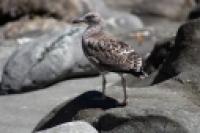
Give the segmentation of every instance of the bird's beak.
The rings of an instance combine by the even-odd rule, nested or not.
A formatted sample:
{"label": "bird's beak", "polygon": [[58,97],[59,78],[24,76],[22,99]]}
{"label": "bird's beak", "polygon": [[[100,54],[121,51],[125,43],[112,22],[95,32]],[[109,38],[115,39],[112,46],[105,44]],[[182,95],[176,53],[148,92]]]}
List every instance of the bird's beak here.
{"label": "bird's beak", "polygon": [[73,18],[72,23],[75,24],[81,23],[85,22],[85,19],[82,17],[74,19]]}

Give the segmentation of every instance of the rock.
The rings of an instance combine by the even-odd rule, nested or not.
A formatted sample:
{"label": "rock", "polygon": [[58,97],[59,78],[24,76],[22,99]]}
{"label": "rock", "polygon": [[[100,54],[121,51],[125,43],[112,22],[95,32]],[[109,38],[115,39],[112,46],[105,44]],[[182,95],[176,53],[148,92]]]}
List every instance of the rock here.
{"label": "rock", "polygon": [[200,31],[200,27],[199,20],[198,19],[191,21],[187,22],[180,27],[177,34],[174,47],[173,47],[169,56],[163,64],[163,65],[160,69],[158,76],[155,80],[155,83],[174,76],[182,72],[190,71],[194,69],[195,68],[200,66],[200,62],[198,56],[200,52],[199,42],[200,36],[199,37]]}
{"label": "rock", "polygon": [[143,28],[143,23],[140,19],[140,18],[132,14],[125,12],[123,12],[111,9],[108,8],[107,5],[105,5],[104,1],[98,0],[82,0],[83,4],[86,9],[85,12],[94,11],[98,12],[102,15],[106,22],[105,23],[110,32],[117,34],[115,35],[124,35],[125,32],[128,36],[128,33],[133,31],[139,29]]}
{"label": "rock", "polygon": [[[17,15],[21,11],[23,17],[20,17],[20,19],[16,19],[17,22],[9,22],[10,20],[7,21],[6,24],[3,29],[3,35],[0,35],[0,36],[4,36],[8,38],[14,38],[18,37],[25,32],[30,30],[35,31],[43,31],[47,29],[52,29],[62,27],[66,22],[61,22],[64,20],[68,20],[66,21],[71,23],[72,18],[79,16],[91,11],[96,11],[98,12],[105,18],[107,27],[108,27],[111,32],[117,34],[124,35],[124,33],[128,34],[128,33],[137,29],[143,28],[143,22],[136,16],[129,13],[121,12],[114,10],[109,9],[105,4],[103,1],[95,0],[77,0],[73,1],[69,0],[65,1],[61,0],[57,1],[55,5],[53,1],[49,2],[46,5],[42,6],[42,2],[46,2],[45,0],[39,1],[31,1],[29,2],[30,6],[34,6],[26,11],[22,9],[26,9],[27,5],[25,4],[25,0],[19,0],[20,2],[15,5],[9,4],[7,3],[12,3],[12,1],[6,0],[10,2],[2,1],[2,2],[7,9],[8,10],[12,7],[12,8],[16,10],[12,11],[16,16],[20,16],[22,15]],[[33,12],[33,18],[27,17],[30,16],[33,11],[37,12],[41,12],[39,11],[42,10],[46,11],[43,15],[39,14],[35,14],[35,16]],[[53,10],[54,11],[54,15],[49,17],[48,15],[51,15]],[[11,14],[9,10],[4,12]],[[25,7],[21,9],[18,7],[20,4],[20,7]],[[56,6],[52,8],[51,9],[52,4]],[[66,7],[62,5],[67,5]],[[0,13],[1,11],[1,6],[0,8]],[[35,10],[35,7],[39,7],[37,8]],[[0,3],[1,5],[1,0]],[[74,6],[69,6],[72,5]],[[0,15],[1,17],[1,12]],[[27,15],[29,16],[24,16]]]}
{"label": "rock", "polygon": [[171,38],[167,38],[163,40],[156,42],[156,43],[148,58],[145,60],[145,64],[144,68],[145,72],[148,72],[149,74],[153,72],[154,72],[160,68],[169,56],[175,44],[175,37],[169,37]]}
{"label": "rock", "polygon": [[196,7],[191,10],[188,16],[189,21],[190,20],[194,19],[198,19],[200,16],[200,5],[197,5]]}
{"label": "rock", "polygon": [[[4,123],[0,125],[0,132],[3,133],[16,133],[16,131],[20,133],[31,133],[40,120],[49,113],[50,109],[51,110],[61,103],[65,102],[65,101],[74,97],[86,91],[87,91],[100,88],[100,82],[101,78],[99,77],[89,77],[85,78],[77,78],[60,82],[52,86],[49,86],[45,89],[40,90],[28,93],[20,94],[8,95],[0,96],[0,107],[1,105],[0,111],[2,115],[0,117],[0,123]],[[117,76],[113,74],[108,74],[107,77],[109,80],[109,82],[114,82],[118,80],[119,78],[117,74]],[[64,119],[67,116],[63,116]],[[77,87],[80,86],[82,87]]]}
{"label": "rock", "polygon": [[58,81],[63,80],[67,78],[78,77],[86,75],[97,75],[98,73],[96,69],[91,65],[83,54],[81,46],[81,35],[85,28],[81,27],[74,27],[68,26],[62,31],[55,31],[29,42],[25,44],[15,52],[12,55],[8,61],[4,69],[2,80],[1,90],[8,92],[14,92],[29,91],[33,89],[40,88],[49,85]]}
{"label": "rock", "polygon": [[38,37],[42,35],[47,33],[48,31],[53,30],[59,30],[63,28],[67,25],[65,22],[56,20],[57,19],[49,18],[43,18],[37,17],[37,18],[22,20],[17,21],[13,22],[10,22],[4,25],[1,32],[0,31],[2,38],[9,39],[15,39],[23,37]]}
{"label": "rock", "polygon": [[69,122],[65,124],[59,125],[53,128],[38,132],[36,133],[97,133],[96,129],[95,129],[89,124],[86,122],[79,121],[75,122]]}
{"label": "rock", "polygon": [[199,0],[195,0],[196,3],[198,4],[200,1]]}
{"label": "rock", "polygon": [[122,12],[112,11],[108,11],[112,14],[109,15],[111,16],[106,19],[106,26],[109,31],[113,33],[117,36],[122,36],[123,38],[123,36],[127,37],[130,33],[135,31],[138,30],[142,29],[144,26],[142,21],[137,16]]}
{"label": "rock", "polygon": [[11,55],[17,48],[16,41],[6,40],[0,40],[0,83],[1,81],[2,75],[4,66],[6,63],[8,59]]}
{"label": "rock", "polygon": [[136,13],[142,15],[153,15],[157,16],[166,17],[170,19],[174,19],[176,20],[183,19],[181,20],[185,19],[188,13],[188,11],[190,11],[195,4],[194,0],[159,0],[155,0],[151,1],[147,0],[142,0],[142,1],[137,3],[132,7],[133,11],[133,13]]}
{"label": "rock", "polygon": [[50,16],[59,19],[66,19],[68,20],[77,15],[79,15],[80,12],[83,12],[81,8],[80,1],[78,0],[60,0],[56,1],[50,0],[18,0],[14,1],[10,0],[0,0],[0,14],[1,18],[2,18],[0,23],[3,24],[12,20],[15,20],[25,16]]}
{"label": "rock", "polygon": [[47,128],[50,128],[62,123],[67,122],[79,120],[84,120],[88,122],[94,126],[99,132],[107,133],[111,133],[115,132],[119,133],[130,132],[139,133],[143,132],[156,133],[154,132],[162,133],[166,132],[173,133],[194,133],[199,130],[200,115],[199,111],[200,109],[198,105],[199,100],[198,96],[194,93],[192,93],[192,89],[187,89],[190,87],[180,83],[179,81],[174,80],[170,80],[159,85],[150,87],[138,88],[128,88],[129,102],[127,106],[121,107],[115,99],[122,100],[121,86],[112,86],[107,89],[107,97],[104,99],[101,98],[102,94],[96,91],[92,91],[86,92],[71,100],[67,101],[56,107],[45,117],[38,124],[35,129],[38,130],[43,130]]}
{"label": "rock", "polygon": [[143,0],[122,0],[124,1],[118,0],[104,0],[105,2],[109,7],[114,9],[126,11],[130,12],[131,11],[133,6],[138,3],[142,1]]}
{"label": "rock", "polygon": [[[175,46],[170,56],[171,58],[168,59],[168,61],[170,60],[172,61],[171,64],[176,65],[176,70],[174,71],[179,72],[190,71],[193,65],[194,66],[200,66],[200,62],[198,58],[198,54],[200,53],[200,47],[199,43],[200,37],[199,35],[200,31],[200,23],[199,25],[200,20],[195,20],[193,21],[187,22],[180,27],[177,34],[175,42]],[[177,55],[179,56],[176,56]]]}
{"label": "rock", "polygon": [[111,9],[110,9],[105,5],[104,1],[94,0],[62,0],[56,1],[50,0],[19,0],[15,1],[9,0],[0,0],[0,15],[3,19],[1,21],[2,25],[3,24],[12,20],[16,20],[27,16],[39,16],[43,17],[43,16],[56,18],[57,19],[67,20],[69,21],[75,17],[81,15],[82,15],[90,11],[95,11],[100,12],[103,16],[107,16],[111,17],[112,16]]}

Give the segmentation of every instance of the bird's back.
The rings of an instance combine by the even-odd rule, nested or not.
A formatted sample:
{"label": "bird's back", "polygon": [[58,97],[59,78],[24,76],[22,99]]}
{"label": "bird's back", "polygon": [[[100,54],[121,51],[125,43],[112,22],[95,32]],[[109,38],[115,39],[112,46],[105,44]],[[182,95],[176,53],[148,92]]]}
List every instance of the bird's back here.
{"label": "bird's back", "polygon": [[91,35],[91,36],[85,39],[84,37],[83,40],[83,48],[84,52],[90,61],[96,66],[102,70],[116,72],[127,72],[136,73],[141,71],[142,65],[142,59],[134,50],[134,49],[127,44],[114,38],[103,32],[99,32],[99,33]]}

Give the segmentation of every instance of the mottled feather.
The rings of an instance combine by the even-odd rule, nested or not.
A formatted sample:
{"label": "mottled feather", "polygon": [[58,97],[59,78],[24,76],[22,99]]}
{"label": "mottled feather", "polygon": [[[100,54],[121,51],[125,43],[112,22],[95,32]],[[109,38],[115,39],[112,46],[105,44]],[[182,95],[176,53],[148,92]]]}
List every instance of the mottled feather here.
{"label": "mottled feather", "polygon": [[127,72],[131,71],[140,72],[140,70],[142,66],[142,58],[136,53],[132,47],[125,43],[114,38],[103,32],[99,32],[101,33],[95,34],[93,35],[84,40],[83,41],[83,46],[85,50],[85,53],[91,62],[92,61],[98,68],[100,65],[100,69],[117,72]]}

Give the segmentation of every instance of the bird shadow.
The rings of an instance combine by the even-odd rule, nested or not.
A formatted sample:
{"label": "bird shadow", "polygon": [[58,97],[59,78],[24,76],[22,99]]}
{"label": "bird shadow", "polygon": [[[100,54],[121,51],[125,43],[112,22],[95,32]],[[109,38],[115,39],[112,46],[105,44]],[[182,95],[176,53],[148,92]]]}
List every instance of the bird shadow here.
{"label": "bird shadow", "polygon": [[103,94],[101,92],[95,91],[88,91],[80,95],[69,101],[65,102],[61,104],[55,108],[45,117],[38,123],[33,131],[33,133],[50,128],[63,123],[73,121],[73,117],[80,111],[85,109],[94,108],[98,108],[103,110],[107,110],[107,109],[120,107],[125,106],[121,104],[116,100],[110,97],[104,96],[106,97],[102,98]]}

